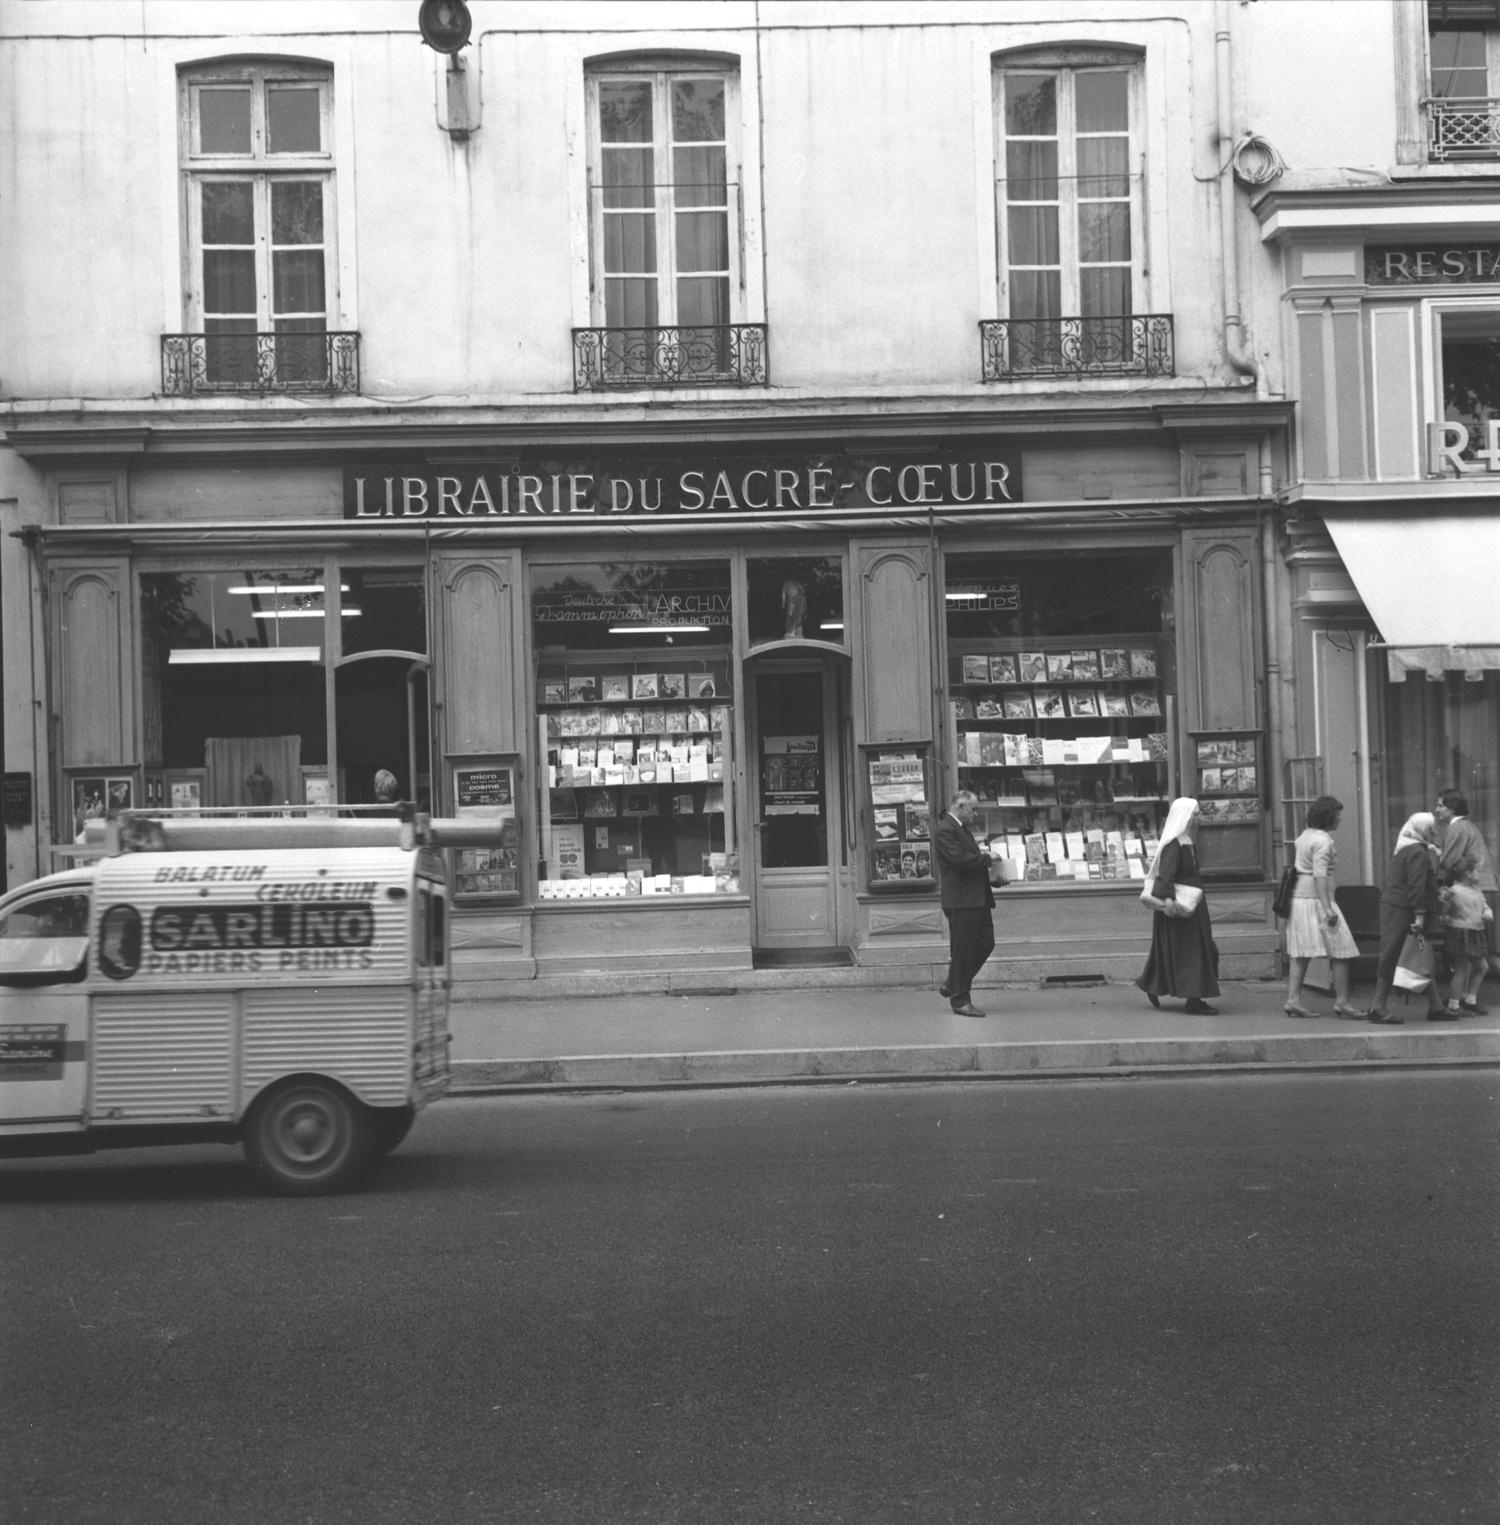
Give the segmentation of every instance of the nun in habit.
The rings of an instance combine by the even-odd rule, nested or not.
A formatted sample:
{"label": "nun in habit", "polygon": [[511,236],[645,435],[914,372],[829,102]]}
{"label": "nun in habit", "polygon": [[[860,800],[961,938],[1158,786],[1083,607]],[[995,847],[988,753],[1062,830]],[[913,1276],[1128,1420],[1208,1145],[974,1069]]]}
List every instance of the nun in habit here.
{"label": "nun in habit", "polygon": [[1201,897],[1193,911],[1187,911],[1173,896],[1178,884],[1203,889],[1194,847],[1199,805],[1193,798],[1179,798],[1172,803],[1159,845],[1146,876],[1153,909],[1152,943],[1145,966],[1136,983],[1154,1007],[1159,1007],[1161,995],[1185,999],[1187,1014],[1217,1015],[1217,1009],[1207,1004],[1207,998],[1218,996],[1218,951],[1213,939],[1206,897]]}

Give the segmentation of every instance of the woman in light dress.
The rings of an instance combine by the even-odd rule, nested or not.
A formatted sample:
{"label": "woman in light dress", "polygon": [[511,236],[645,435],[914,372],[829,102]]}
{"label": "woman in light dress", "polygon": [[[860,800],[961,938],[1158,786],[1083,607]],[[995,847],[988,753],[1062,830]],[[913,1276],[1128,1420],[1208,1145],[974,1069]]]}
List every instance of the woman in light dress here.
{"label": "woman in light dress", "polygon": [[1330,961],[1334,983],[1336,1015],[1348,1019],[1364,1019],[1365,1013],[1350,1004],[1350,961],[1358,955],[1358,948],[1334,896],[1337,853],[1332,834],[1339,826],[1343,804],[1332,796],[1321,796],[1308,807],[1305,829],[1295,843],[1295,865],[1298,877],[1287,928],[1289,968],[1286,1014],[1294,1018],[1311,1018],[1317,1015],[1302,1004],[1303,985],[1310,960],[1325,955]]}

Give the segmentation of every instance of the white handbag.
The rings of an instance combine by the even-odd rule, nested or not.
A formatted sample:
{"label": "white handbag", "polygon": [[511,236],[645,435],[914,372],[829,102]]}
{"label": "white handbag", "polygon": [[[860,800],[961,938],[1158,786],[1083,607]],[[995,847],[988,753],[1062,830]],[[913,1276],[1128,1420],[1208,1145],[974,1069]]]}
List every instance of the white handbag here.
{"label": "white handbag", "polygon": [[[1178,883],[1173,890],[1173,899],[1189,914],[1195,912],[1203,897],[1203,891],[1200,887]],[[1158,909],[1152,902],[1160,898],[1154,893],[1156,881],[1150,880],[1139,898],[1154,910]]]}

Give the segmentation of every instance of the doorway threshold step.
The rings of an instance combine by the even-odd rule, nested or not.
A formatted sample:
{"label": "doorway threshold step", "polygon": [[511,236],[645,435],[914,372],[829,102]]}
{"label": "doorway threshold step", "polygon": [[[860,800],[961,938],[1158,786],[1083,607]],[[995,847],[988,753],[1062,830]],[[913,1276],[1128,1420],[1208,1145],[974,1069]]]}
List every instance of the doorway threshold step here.
{"label": "doorway threshold step", "polygon": [[841,967],[854,965],[852,951],[846,947],[814,947],[810,948],[757,948],[753,950],[753,968],[766,969],[802,967]]}

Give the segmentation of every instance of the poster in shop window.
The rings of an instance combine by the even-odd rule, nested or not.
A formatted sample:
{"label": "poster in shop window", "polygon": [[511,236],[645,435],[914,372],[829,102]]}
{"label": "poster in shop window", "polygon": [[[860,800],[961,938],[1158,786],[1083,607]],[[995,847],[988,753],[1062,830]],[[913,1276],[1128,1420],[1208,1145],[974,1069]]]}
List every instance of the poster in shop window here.
{"label": "poster in shop window", "polygon": [[768,817],[782,815],[821,815],[822,767],[820,739],[817,735],[793,735],[789,736],[768,736],[763,739],[761,788],[763,816]]}
{"label": "poster in shop window", "polygon": [[454,814],[458,819],[479,822],[499,822],[503,832],[500,846],[458,849],[455,855],[454,895],[461,897],[517,896],[520,892],[519,874],[520,852],[515,783],[515,760],[497,757],[452,759]]}

